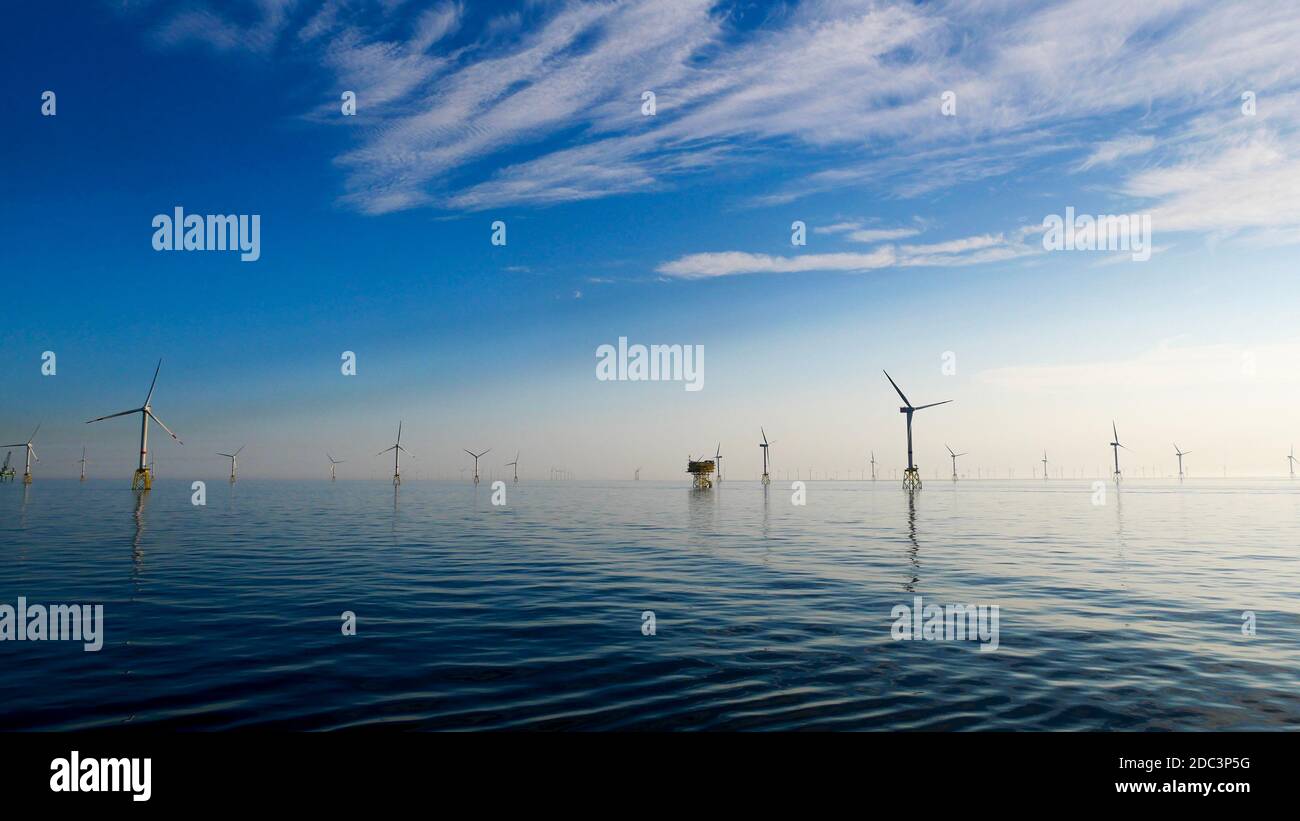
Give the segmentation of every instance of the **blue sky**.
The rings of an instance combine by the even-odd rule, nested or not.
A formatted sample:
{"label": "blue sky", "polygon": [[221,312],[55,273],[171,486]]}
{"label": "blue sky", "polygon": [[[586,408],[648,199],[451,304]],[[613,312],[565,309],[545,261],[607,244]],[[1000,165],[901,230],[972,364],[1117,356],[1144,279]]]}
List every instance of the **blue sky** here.
{"label": "blue sky", "polygon": [[[13,10],[0,80],[0,262],[10,295],[0,333],[0,439],[19,441],[40,421],[41,475],[73,475],[84,444],[99,475],[130,474],[135,426],[120,419],[86,428],[84,419],[139,405],[158,357],[165,358],[155,408],[187,444],[155,443],[163,475],[220,476],[220,451],[246,443],[245,475],[325,476],[324,450],[348,459],[350,476],[379,477],[399,417],[420,476],[459,476],[465,447],[521,456],[522,475],[540,477],[554,464],[588,477],[679,477],[682,458],[721,441],[737,477],[758,472],[757,426],[773,435],[776,467],[856,472],[869,448],[889,468],[903,465],[902,422],[880,368],[888,367],[915,401],[958,400],[918,418],[918,460],[926,474],[946,463],[945,440],[984,468],[1027,474],[1044,447],[1073,469],[1105,463],[1112,416],[1142,465],[1172,470],[1172,441],[1197,454],[1188,464],[1206,473],[1283,473],[1300,389],[1295,276],[1300,228],[1300,70],[1293,58],[1300,25],[1285,3],[556,3],[260,2],[47,3]],[[190,213],[261,214],[261,258],[153,251],[151,219],[180,205]],[[705,390],[688,394],[679,383],[596,382],[595,348],[617,341],[705,346]],[[1070,207],[1087,214],[1150,214],[1155,252],[1145,263],[1118,251],[1044,252],[1041,221]],[[358,352],[358,376],[339,374],[341,351]],[[507,222],[507,246],[489,244],[492,221]],[[40,116],[42,91],[56,91],[57,115]],[[40,375],[44,350],[58,354],[58,375]],[[357,93],[357,116],[340,114],[342,91]],[[807,224],[807,246],[791,246],[792,221]],[[643,91],[656,92],[657,113],[642,115]],[[941,113],[943,92],[955,93],[956,116]],[[956,374],[940,370],[945,352],[956,354]],[[1256,113],[1242,112],[1244,91],[1255,93]]]}

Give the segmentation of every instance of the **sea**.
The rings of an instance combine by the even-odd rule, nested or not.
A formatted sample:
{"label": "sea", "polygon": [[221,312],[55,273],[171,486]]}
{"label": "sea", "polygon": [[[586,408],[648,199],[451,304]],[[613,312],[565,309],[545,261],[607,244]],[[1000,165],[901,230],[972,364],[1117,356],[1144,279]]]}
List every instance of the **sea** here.
{"label": "sea", "polygon": [[[732,730],[1007,731],[1292,730],[1300,728],[1300,484],[1280,480],[1035,480],[930,481],[911,494],[894,481],[723,481],[709,491],[662,481],[522,481],[497,487],[450,481],[268,481],[208,482],[202,506],[187,480],[159,478],[150,493],[135,495],[124,480],[37,479],[32,485],[0,483],[0,606],[103,605],[101,649],[73,640],[0,640],[0,731],[145,727],[156,730]],[[950,629],[960,605],[990,616],[973,635]]]}

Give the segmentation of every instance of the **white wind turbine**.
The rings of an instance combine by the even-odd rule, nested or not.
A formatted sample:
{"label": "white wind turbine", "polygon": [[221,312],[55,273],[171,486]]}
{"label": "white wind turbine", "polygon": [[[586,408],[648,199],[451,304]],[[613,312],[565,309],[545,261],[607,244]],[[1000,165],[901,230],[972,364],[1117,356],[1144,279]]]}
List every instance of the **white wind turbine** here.
{"label": "white wind turbine", "polygon": [[913,461],[912,426],[913,415],[915,411],[948,403],[954,400],[947,400],[914,407],[886,371],[885,375],[905,404],[898,410],[906,416],[907,443],[908,455],[908,466],[904,474],[903,486],[908,489],[920,489],[922,484],[919,472]]}
{"label": "white wind turbine", "polygon": [[513,480],[514,484],[518,482],[517,466],[518,466],[519,451],[518,450],[515,459],[511,462],[505,463],[505,466],[512,466],[514,470]]}
{"label": "white wind turbine", "polygon": [[1294,454],[1294,447],[1292,444],[1291,450],[1287,458],[1290,470],[1290,478],[1295,479],[1295,464],[1297,460]]}
{"label": "white wind turbine", "polygon": [[24,447],[26,452],[25,470],[23,480],[23,484],[31,484],[32,480],[31,467],[33,459],[39,462],[39,458],[35,453],[32,443],[36,434],[39,430],[40,423],[26,442],[7,445],[0,445],[0,447]]}
{"label": "white wind turbine", "polygon": [[335,460],[327,451],[327,457],[330,463],[331,475],[331,481],[336,481],[336,465],[344,463],[347,460]]}
{"label": "white wind turbine", "polygon": [[1190,454],[1190,452],[1185,452],[1180,450],[1176,443],[1174,443],[1175,451],[1178,458],[1179,474],[1180,481],[1184,478],[1184,474],[1182,458],[1184,456]]}
{"label": "white wind turbine", "polygon": [[159,418],[154,415],[150,404],[160,369],[162,360],[160,359],[145,402],[142,407],[89,420],[86,424],[136,413],[141,413],[140,456],[138,466],[133,476],[132,490],[150,490],[152,483],[152,474],[148,460],[148,426],[150,419],[155,422],[179,444],[184,444]]}
{"label": "white wind turbine", "polygon": [[394,451],[394,466],[393,484],[396,486],[401,484],[400,475],[400,454],[403,453],[411,454],[400,445],[400,440],[402,429],[402,421],[399,419],[399,428],[396,443],[392,446],[381,451],[377,455],[382,455],[389,451]]}
{"label": "white wind turbine", "polygon": [[228,481],[233,484],[236,480],[237,456],[243,450],[246,445],[241,445],[242,446],[232,454],[226,453],[219,453],[217,454],[231,459],[231,473]]}
{"label": "white wind turbine", "polygon": [[80,462],[81,469],[80,470],[80,481],[85,481],[86,476],[85,472],[86,460],[86,449],[83,445],[83,453]]}

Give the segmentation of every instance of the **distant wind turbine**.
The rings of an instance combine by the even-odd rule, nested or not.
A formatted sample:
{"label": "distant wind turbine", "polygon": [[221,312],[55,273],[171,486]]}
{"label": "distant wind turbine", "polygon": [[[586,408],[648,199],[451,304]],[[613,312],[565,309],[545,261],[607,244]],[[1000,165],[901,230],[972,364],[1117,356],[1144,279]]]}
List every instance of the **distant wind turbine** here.
{"label": "distant wind turbine", "polygon": [[513,480],[514,484],[518,482],[517,466],[518,466],[519,451],[518,450],[515,459],[511,462],[505,463],[505,466],[512,466],[514,470]]}
{"label": "distant wind turbine", "polygon": [[1046,451],[1044,451],[1043,459],[1041,460],[1044,466],[1044,478],[1045,480],[1049,478],[1048,464],[1048,460]]}
{"label": "distant wind turbine", "polygon": [[1294,455],[1294,447],[1292,444],[1290,453],[1287,458],[1290,470],[1290,478],[1295,479],[1295,468],[1296,458]]}
{"label": "distant wind turbine", "polygon": [[380,451],[377,455],[382,455],[389,451],[394,451],[394,466],[393,484],[396,486],[401,484],[400,475],[400,453],[412,454],[400,445],[400,439],[402,431],[402,421],[399,419],[399,429],[397,435],[397,440],[394,445]]}
{"label": "distant wind turbine", "polygon": [[1112,425],[1114,439],[1111,443],[1114,454],[1114,468],[1113,479],[1117,484],[1121,479],[1121,472],[1118,463],[1118,449],[1123,448],[1127,450],[1129,449],[1120,443],[1118,437],[1117,430],[1113,420]]}
{"label": "distant wind turbine", "polygon": [[478,459],[490,452],[490,448],[481,453],[476,454],[466,449],[465,452],[474,458],[474,465],[473,484],[477,485],[480,484],[480,480],[478,466]]}
{"label": "distant wind turbine", "polygon": [[216,454],[231,459],[231,473],[229,479],[229,483],[235,483],[237,478],[237,456],[244,449],[245,445],[240,445],[242,446],[232,454],[228,453],[220,453]]}
{"label": "distant wind turbine", "polygon": [[716,474],[716,482],[722,482],[721,460],[722,458],[720,452],[720,441],[717,445],[715,454]]}
{"label": "distant wind turbine", "polygon": [[956,457],[967,455],[967,453],[954,453],[950,447],[945,444],[945,448],[948,449],[952,459],[952,481],[958,481],[958,475],[956,465]]}
{"label": "distant wind turbine", "polygon": [[769,448],[770,444],[767,439],[765,434],[765,430],[761,427],[760,429],[763,441],[759,446],[762,450],[763,462],[763,470],[761,478],[761,483],[765,485],[770,484],[769,469]]}
{"label": "distant wind turbine", "polygon": [[910,402],[887,372],[883,372],[905,404],[898,410],[906,415],[908,461],[908,467],[905,472],[903,483],[904,487],[910,489],[919,489],[922,485],[921,478],[913,459],[912,424],[913,415],[915,411],[948,403],[954,400],[949,400],[913,407]]}
{"label": "distant wind turbine", "polygon": [[80,462],[81,469],[80,472],[80,481],[84,482],[86,477],[85,469],[86,463],[86,449],[83,445],[83,453]]}
{"label": "distant wind turbine", "polygon": [[31,467],[33,459],[39,462],[39,458],[35,453],[32,443],[41,426],[40,423],[26,442],[7,445],[0,445],[0,447],[24,447],[26,452],[25,470],[23,480],[23,484],[31,484],[32,480]]}
{"label": "distant wind turbine", "polygon": [[1179,468],[1178,475],[1181,481],[1184,477],[1182,457],[1189,454],[1191,452],[1185,452],[1180,450],[1176,443],[1174,443],[1175,452],[1178,458],[1178,464]]}
{"label": "distant wind turbine", "polygon": [[142,407],[89,420],[86,424],[136,413],[141,413],[140,453],[138,466],[133,476],[132,490],[150,490],[152,483],[152,473],[148,460],[148,427],[150,419],[155,422],[179,444],[184,444],[152,411],[151,400],[161,366],[160,358],[146,399]]}
{"label": "distant wind turbine", "polygon": [[347,460],[335,460],[327,451],[327,458],[330,463],[331,477],[331,481],[336,481],[336,466],[345,462]]}
{"label": "distant wind turbine", "polygon": [[871,479],[873,482],[877,480],[876,471],[876,467],[877,463],[874,457],[874,451],[871,451],[870,457],[871,473]]}
{"label": "distant wind turbine", "polygon": [[634,470],[634,480],[639,482],[639,475],[642,469],[643,468],[639,467]]}

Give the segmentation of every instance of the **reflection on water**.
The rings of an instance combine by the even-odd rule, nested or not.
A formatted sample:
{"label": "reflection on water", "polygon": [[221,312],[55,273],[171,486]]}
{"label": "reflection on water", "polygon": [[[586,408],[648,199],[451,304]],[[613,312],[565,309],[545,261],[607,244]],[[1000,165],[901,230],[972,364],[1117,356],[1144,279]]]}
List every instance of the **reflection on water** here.
{"label": "reflection on water", "polygon": [[[511,486],[506,507],[491,507],[488,491],[457,482],[239,482],[223,505],[193,506],[187,482],[159,480],[148,494],[133,495],[124,482],[71,481],[0,489],[0,520],[9,525],[0,556],[0,601],[97,602],[106,605],[105,647],[93,655],[56,644],[0,643],[0,729],[107,727],[127,722],[162,728],[493,728],[1250,729],[1300,726],[1299,488],[1286,482],[1129,481],[1103,505],[1093,504],[1091,481],[963,481],[907,494],[894,482],[808,482],[806,507],[787,504],[784,493],[747,480],[696,493],[678,483],[523,482]],[[934,604],[997,604],[1001,611],[1000,649],[983,655],[973,646],[891,640],[889,613],[918,594]],[[364,626],[356,637],[339,636],[338,614],[355,611]],[[640,634],[640,612],[655,609],[659,628],[653,639]],[[1258,636],[1239,632],[1244,609],[1259,613]],[[72,704],[47,684],[54,680],[82,695]],[[130,527],[131,558],[122,554]]]}

